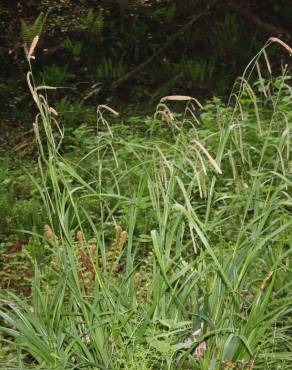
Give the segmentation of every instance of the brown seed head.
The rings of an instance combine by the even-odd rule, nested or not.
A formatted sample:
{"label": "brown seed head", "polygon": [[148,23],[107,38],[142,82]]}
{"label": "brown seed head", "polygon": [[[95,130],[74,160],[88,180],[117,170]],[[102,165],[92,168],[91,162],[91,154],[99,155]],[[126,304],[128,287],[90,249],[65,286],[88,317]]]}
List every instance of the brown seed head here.
{"label": "brown seed head", "polygon": [[115,240],[116,246],[119,246],[122,232],[122,229],[120,225],[116,225],[115,228],[116,236]]}
{"label": "brown seed head", "polygon": [[31,59],[35,59],[34,52],[34,51],[39,40],[39,36],[37,36],[39,35],[35,36],[32,42],[28,52],[27,55],[28,60]]}
{"label": "brown seed head", "polygon": [[92,244],[90,250],[90,256],[94,259],[96,256],[97,246],[94,244]]}
{"label": "brown seed head", "polygon": [[119,243],[119,249],[122,249],[124,246],[127,240],[128,236],[128,235],[127,231],[122,231]]}
{"label": "brown seed head", "polygon": [[79,246],[82,250],[84,246],[84,240],[82,231],[78,230],[76,234],[77,240],[79,244]]}
{"label": "brown seed head", "polygon": [[54,233],[50,226],[47,223],[44,227],[44,235],[46,239],[54,243],[57,243],[58,239],[56,235]]}

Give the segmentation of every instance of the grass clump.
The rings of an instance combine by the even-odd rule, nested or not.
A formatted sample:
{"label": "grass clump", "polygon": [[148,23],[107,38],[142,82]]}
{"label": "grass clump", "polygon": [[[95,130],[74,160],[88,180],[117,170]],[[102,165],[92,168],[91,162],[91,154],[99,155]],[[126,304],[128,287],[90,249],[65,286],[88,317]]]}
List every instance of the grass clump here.
{"label": "grass clump", "polygon": [[[48,87],[34,85],[32,73],[28,74],[29,87],[39,111],[34,127],[38,147],[41,183],[32,177],[41,195],[47,216],[47,227],[39,238],[46,251],[42,264],[36,258],[31,298],[23,299],[11,294],[1,299],[1,339],[5,356],[9,356],[11,368],[58,369],[273,369],[289,369],[291,362],[291,225],[291,110],[292,100],[288,70],[276,79],[269,77],[252,87],[247,80],[256,66],[253,62],[235,85],[229,104],[225,106],[216,98],[202,107],[193,97],[173,96],[162,99],[153,118],[146,118],[136,131],[127,126],[111,125],[107,115],[117,113],[107,106],[98,106],[96,127],[80,127],[79,132],[86,140],[86,152],[81,145],[75,153],[60,155],[64,133],[58,124],[56,113],[40,92]],[[183,114],[175,114],[171,108],[172,103],[187,104]],[[259,63],[265,48],[257,56],[254,62]]]}

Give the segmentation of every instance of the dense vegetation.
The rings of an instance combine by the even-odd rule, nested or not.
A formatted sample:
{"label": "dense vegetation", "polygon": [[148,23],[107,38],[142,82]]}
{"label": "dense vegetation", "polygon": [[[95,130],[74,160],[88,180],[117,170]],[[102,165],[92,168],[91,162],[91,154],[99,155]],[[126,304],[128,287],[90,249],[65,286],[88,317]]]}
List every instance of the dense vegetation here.
{"label": "dense vegetation", "polygon": [[[108,120],[108,114],[119,115],[107,105],[98,105],[96,126],[81,125],[76,131],[73,149],[62,153],[69,145],[57,120],[57,113],[42,93],[50,93],[49,86],[36,86],[32,72],[27,73],[28,86],[39,111],[33,126],[36,141],[39,151],[39,175],[30,175],[42,205],[41,215],[46,222],[43,233],[27,230],[28,240],[13,246],[30,269],[35,268],[26,299],[13,294],[13,275],[9,295],[1,297],[1,356],[4,366],[11,368],[70,369],[94,368],[99,369],[167,369],[275,368],[288,369],[291,363],[291,253],[292,249],[291,230],[291,109],[292,99],[287,68],[279,78],[259,79],[253,87],[245,79],[255,70],[261,74],[263,60],[270,71],[264,48],[235,85],[227,107],[217,99],[209,100],[204,107],[195,99],[188,96],[169,96],[161,99],[153,118],[133,118],[125,124]],[[30,66],[38,38],[34,38],[27,55]],[[175,102],[185,105],[181,113],[174,113],[170,106]],[[9,264],[9,275],[16,268],[11,261],[4,258],[3,265]],[[273,43],[281,44],[291,54],[291,49],[276,38]]]}
{"label": "dense vegetation", "polygon": [[[288,37],[288,15],[273,6],[273,24],[261,21],[254,2],[247,1],[247,12],[235,2],[204,1],[132,1],[80,2],[43,0],[16,5],[24,12],[30,10],[33,17],[21,20],[19,33],[10,33],[9,39],[22,37],[25,47],[26,65],[16,56],[17,46],[12,52],[15,64],[10,66],[7,58],[3,58],[10,77],[1,84],[1,92],[6,102],[6,123],[11,122],[1,131],[9,133],[9,140],[2,138],[0,168],[0,369],[196,369],[200,370],[241,369],[292,369],[292,273],[291,264],[292,242],[292,159],[291,136],[292,102],[291,71],[288,64],[292,49],[284,40]],[[238,16],[252,17],[252,22],[265,31],[282,31],[283,40],[272,36],[263,47],[259,46],[261,34],[249,41],[249,27],[244,34]],[[229,97],[212,97],[216,91],[220,96],[245,62],[247,66],[242,75],[236,79]],[[160,57],[138,70],[134,70],[166,45]],[[26,93],[22,85],[16,94],[14,88],[21,75],[26,75]],[[164,36],[174,28],[184,31],[167,41]],[[4,1],[0,10],[8,18],[12,14]],[[190,58],[200,41],[199,59]],[[95,76],[85,88],[82,84],[94,70]],[[147,95],[151,90],[151,104],[145,103],[144,89]],[[243,43],[230,42],[230,35],[235,35]],[[213,50],[206,58],[203,44]],[[192,42],[191,35],[198,20],[199,25]],[[98,52],[100,56],[97,68],[93,61]],[[201,41],[206,28],[209,32],[207,40]],[[125,108],[124,101],[131,98],[133,103]],[[223,13],[224,6],[229,6],[230,14]],[[188,41],[176,46],[188,34]],[[159,33],[153,31],[153,25],[159,26]],[[249,63],[250,51],[255,55]],[[26,123],[33,118],[32,127]],[[7,43],[6,34],[0,36]],[[197,88],[201,96],[192,92]]]}

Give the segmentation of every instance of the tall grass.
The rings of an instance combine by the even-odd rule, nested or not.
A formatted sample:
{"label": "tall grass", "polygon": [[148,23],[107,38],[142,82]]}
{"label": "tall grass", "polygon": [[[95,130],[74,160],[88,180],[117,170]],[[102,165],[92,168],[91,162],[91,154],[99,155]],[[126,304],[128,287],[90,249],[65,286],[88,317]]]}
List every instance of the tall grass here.
{"label": "tall grass", "polygon": [[[237,81],[227,107],[214,98],[202,108],[189,97],[177,96],[163,99],[143,136],[119,133],[119,127],[111,126],[106,115],[115,112],[100,106],[97,113],[97,134],[92,137],[86,154],[73,161],[59,153],[65,133],[58,125],[56,113],[42,94],[49,87],[34,85],[32,72],[27,73],[29,88],[39,111],[34,126],[38,147],[41,183],[32,178],[42,197],[48,220],[43,239],[48,251],[45,266],[36,264],[31,299],[27,300],[11,295],[1,299],[0,315],[2,319],[0,331],[3,343],[9,343],[10,355],[6,362],[11,369],[220,369],[224,368],[291,369],[291,253],[292,249],[291,228],[291,114],[292,98],[288,70],[275,80],[262,69],[259,83],[252,87],[249,81],[265,55],[267,45],[248,67],[243,77]],[[184,115],[175,114],[169,105],[174,101],[184,101],[187,105]],[[100,122],[108,129],[100,133]],[[28,59],[34,54],[30,49]]]}

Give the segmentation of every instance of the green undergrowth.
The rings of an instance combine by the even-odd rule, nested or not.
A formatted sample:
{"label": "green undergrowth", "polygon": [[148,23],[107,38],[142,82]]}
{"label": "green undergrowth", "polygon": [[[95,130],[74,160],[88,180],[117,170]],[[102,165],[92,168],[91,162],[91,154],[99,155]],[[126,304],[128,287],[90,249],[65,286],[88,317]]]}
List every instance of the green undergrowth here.
{"label": "green undergrowth", "polygon": [[34,265],[34,274],[28,299],[9,292],[2,295],[0,306],[0,355],[2,368],[21,369],[285,369],[291,369],[291,314],[292,186],[291,131],[292,100],[289,71],[284,69],[281,77],[261,79],[252,87],[245,78],[256,72],[255,63],[262,60],[262,50],[236,83],[227,105],[214,98],[202,107],[195,99],[183,96],[167,97],[161,100],[153,117],[132,117],[126,124],[121,122],[112,109],[106,106],[98,106],[96,114],[96,125],[80,125],[67,142],[66,133],[58,124],[56,114],[42,94],[48,88],[34,86],[32,74],[27,74],[31,92],[39,111],[34,127],[39,153],[39,175],[29,175],[43,204],[45,229],[27,230],[29,241],[25,249]]}

